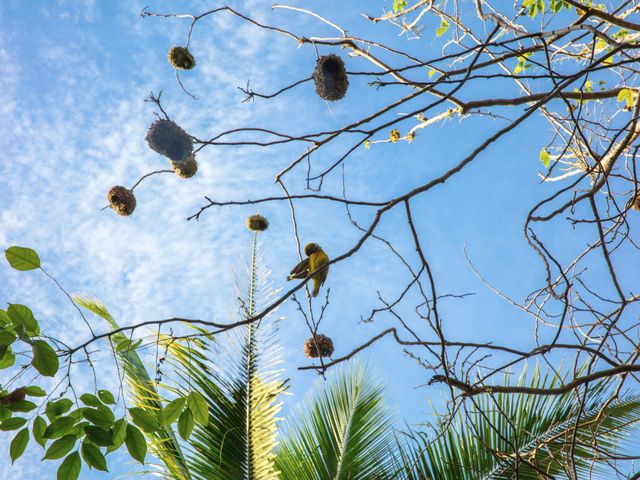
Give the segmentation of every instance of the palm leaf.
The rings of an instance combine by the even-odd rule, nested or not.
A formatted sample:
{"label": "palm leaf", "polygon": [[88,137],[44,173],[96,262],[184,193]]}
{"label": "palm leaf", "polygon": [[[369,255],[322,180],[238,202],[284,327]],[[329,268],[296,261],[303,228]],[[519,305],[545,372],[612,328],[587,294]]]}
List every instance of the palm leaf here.
{"label": "palm leaf", "polygon": [[[263,322],[261,326],[248,325],[246,330],[234,338],[230,335],[225,336],[225,344],[223,349],[203,330],[197,329],[203,335],[188,342],[172,342],[169,348],[175,372],[185,390],[196,389],[206,397],[210,412],[208,425],[196,427],[192,436],[189,440],[190,450],[188,457],[190,466],[195,478],[206,480],[276,480],[278,477],[274,462],[277,429],[276,420],[281,407],[278,397],[288,386],[280,378],[280,371],[275,367],[279,362],[278,352],[272,339],[276,329],[275,324]],[[241,302],[241,317],[248,318],[270,298],[268,276],[270,272],[264,265],[259,254],[256,235],[253,242],[251,260],[247,273],[248,285],[242,285],[242,280],[237,279],[238,289],[245,292]]]}
{"label": "palm leaf", "polygon": [[[403,465],[406,476],[411,480],[421,480],[447,478],[501,480],[517,479],[566,478],[563,466],[567,465],[572,447],[577,472],[590,478],[598,472],[602,473],[602,478],[610,478],[611,471],[606,471],[606,460],[593,449],[624,449],[624,441],[640,421],[640,394],[628,395],[607,406],[603,402],[611,392],[612,380],[603,380],[590,386],[584,400],[584,409],[579,409],[575,392],[552,396],[517,394],[504,394],[486,395],[473,399],[473,404],[464,411],[460,411],[450,423],[434,425],[434,434],[430,435],[423,432],[409,432],[402,443],[399,462]],[[518,384],[539,387],[552,387],[561,381],[559,377],[542,377],[536,367],[531,381],[523,374]]]}
{"label": "palm leaf", "polygon": [[364,369],[357,367],[341,369],[326,383],[322,383],[307,412],[300,411],[286,426],[276,461],[282,480],[305,480],[310,479],[327,480],[392,479],[392,452],[394,448],[392,425],[392,417],[383,404],[383,388],[369,379]]}

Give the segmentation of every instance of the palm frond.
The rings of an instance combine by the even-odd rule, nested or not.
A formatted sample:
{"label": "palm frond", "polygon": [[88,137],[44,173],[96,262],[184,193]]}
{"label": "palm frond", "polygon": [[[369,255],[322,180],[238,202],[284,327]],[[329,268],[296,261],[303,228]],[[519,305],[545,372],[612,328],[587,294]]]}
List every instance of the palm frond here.
{"label": "palm frond", "polygon": [[[122,368],[135,405],[150,411],[157,412],[161,407],[161,399],[157,389],[142,360],[135,350],[130,348],[131,340],[123,333],[116,333],[110,337],[118,360]],[[161,427],[158,431],[146,433],[150,452],[163,462],[165,472],[160,474],[165,477],[175,480],[191,480],[192,476],[177,438],[172,429],[168,427]],[[75,295],[74,302],[104,319],[114,330],[120,328],[106,307],[99,301],[81,297]]]}
{"label": "palm frond", "polygon": [[[277,429],[276,420],[281,407],[277,397],[286,390],[288,384],[280,379],[279,356],[273,339],[277,326],[272,322],[264,322],[259,326],[250,324],[241,335],[226,335],[224,349],[201,329],[202,336],[188,342],[172,342],[169,348],[175,372],[185,390],[195,389],[201,392],[208,401],[210,413],[208,426],[196,426],[190,441],[189,463],[195,477],[204,480],[276,480],[278,476],[274,462]],[[251,258],[245,279],[236,279],[239,292],[241,316],[247,318],[255,313],[270,297],[268,277],[270,273],[261,260],[256,236],[254,239]]]}
{"label": "palm frond", "polygon": [[[402,444],[400,459],[409,480],[421,480],[447,478],[464,479],[508,480],[515,478],[524,480],[546,478],[567,478],[564,469],[572,458],[577,472],[590,478],[600,471],[608,479],[611,472],[605,473],[607,465],[603,450],[611,451],[616,448],[624,448],[624,440],[640,423],[640,394],[627,395],[608,405],[603,402],[611,392],[612,380],[604,380],[591,385],[584,399],[578,399],[574,392],[552,396],[517,394],[501,394],[487,395],[471,399],[472,405],[460,411],[451,422],[434,426],[434,434],[428,435],[423,432],[409,432]],[[518,384],[539,387],[554,387],[562,378],[542,376],[536,367],[531,380],[522,375]]]}
{"label": "palm frond", "polygon": [[392,426],[393,418],[383,403],[383,387],[371,381],[364,368],[357,366],[338,370],[327,383],[322,383],[307,412],[298,411],[297,415],[287,423],[276,461],[282,480],[316,479],[321,480],[374,480],[392,478],[392,454],[394,447]]}

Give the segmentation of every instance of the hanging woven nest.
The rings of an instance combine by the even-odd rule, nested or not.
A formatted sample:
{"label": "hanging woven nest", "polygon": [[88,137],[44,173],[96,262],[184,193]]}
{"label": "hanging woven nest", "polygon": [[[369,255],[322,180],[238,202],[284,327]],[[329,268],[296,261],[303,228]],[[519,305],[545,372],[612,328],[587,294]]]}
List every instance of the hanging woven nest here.
{"label": "hanging woven nest", "polygon": [[186,47],[174,46],[170,50],[168,54],[168,59],[171,64],[175,69],[186,70],[190,70],[194,68],[196,64],[196,62],[193,56]]}
{"label": "hanging woven nest", "polygon": [[246,221],[246,225],[249,230],[257,232],[266,230],[268,228],[269,224],[268,220],[263,216],[258,213],[247,217]]}
{"label": "hanging woven nest", "polygon": [[128,216],[132,214],[136,207],[136,200],[132,190],[130,190],[122,186],[114,186],[108,191],[107,197],[110,207],[118,214],[122,216]]}
{"label": "hanging woven nest", "polygon": [[304,344],[304,354],[309,358],[328,357],[332,355],[334,351],[334,347],[331,338],[321,334],[318,334],[306,340]]}
{"label": "hanging woven nest", "polygon": [[175,174],[179,177],[185,179],[191,178],[197,173],[198,167],[197,162],[195,158],[195,154],[191,154],[185,161],[181,162],[172,161],[170,162]]}
{"label": "hanging woven nest", "polygon": [[317,62],[316,67],[312,76],[314,81],[317,94],[322,98],[326,100],[333,101],[340,100],[346,93],[349,83],[344,63],[340,57],[334,54],[320,57]]}
{"label": "hanging woven nest", "polygon": [[152,123],[145,138],[150,148],[176,162],[181,162],[186,160],[193,152],[193,142],[191,137],[179,126],[174,121],[163,119],[159,119]]}

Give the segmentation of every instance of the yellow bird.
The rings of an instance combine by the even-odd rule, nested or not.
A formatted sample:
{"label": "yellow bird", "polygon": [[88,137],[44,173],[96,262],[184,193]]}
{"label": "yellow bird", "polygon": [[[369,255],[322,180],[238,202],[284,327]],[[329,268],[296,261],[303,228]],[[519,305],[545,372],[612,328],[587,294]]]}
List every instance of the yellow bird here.
{"label": "yellow bird", "polygon": [[326,280],[328,275],[328,266],[320,271],[317,271],[329,262],[329,258],[319,245],[315,243],[310,243],[305,246],[304,251],[308,258],[304,259],[293,268],[286,280],[299,279],[306,279],[312,273],[313,287],[312,296],[316,297],[318,295],[320,288]]}

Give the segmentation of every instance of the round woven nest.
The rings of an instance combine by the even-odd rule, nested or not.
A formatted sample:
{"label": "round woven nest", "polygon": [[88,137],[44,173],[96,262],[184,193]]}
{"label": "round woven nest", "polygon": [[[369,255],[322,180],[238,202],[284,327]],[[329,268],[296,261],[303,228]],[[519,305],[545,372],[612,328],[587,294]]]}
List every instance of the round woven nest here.
{"label": "round woven nest", "polygon": [[318,334],[306,340],[304,344],[304,353],[308,358],[329,357],[333,354],[334,348],[333,341],[329,337],[322,334]]}
{"label": "round woven nest", "polygon": [[132,190],[130,190],[122,186],[113,186],[108,192],[107,197],[110,207],[119,215],[124,216],[128,216],[132,214],[136,207],[136,200]]}

